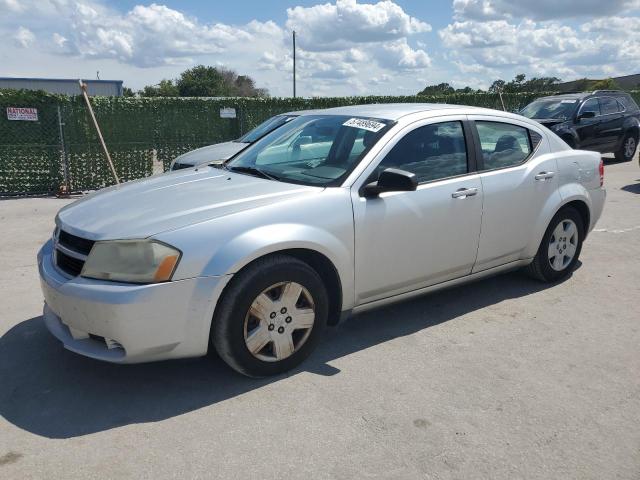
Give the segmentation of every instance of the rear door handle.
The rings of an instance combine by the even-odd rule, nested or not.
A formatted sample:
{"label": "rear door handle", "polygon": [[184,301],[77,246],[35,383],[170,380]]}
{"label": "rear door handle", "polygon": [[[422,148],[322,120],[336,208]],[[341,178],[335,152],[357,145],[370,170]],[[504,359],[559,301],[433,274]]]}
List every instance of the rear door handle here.
{"label": "rear door handle", "polygon": [[541,172],[536,175],[535,176],[535,180],[540,181],[544,181],[553,178],[553,176],[556,174],[553,172]]}
{"label": "rear door handle", "polygon": [[471,196],[475,196],[478,192],[478,188],[461,188],[451,194],[452,198],[459,198],[463,199]]}

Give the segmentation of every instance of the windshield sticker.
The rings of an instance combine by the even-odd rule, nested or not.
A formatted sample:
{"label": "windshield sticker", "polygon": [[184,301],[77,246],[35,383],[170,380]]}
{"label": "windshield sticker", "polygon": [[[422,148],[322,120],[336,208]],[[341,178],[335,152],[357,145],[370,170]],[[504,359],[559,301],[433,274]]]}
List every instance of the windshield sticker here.
{"label": "windshield sticker", "polygon": [[342,124],[344,126],[358,128],[373,132],[378,132],[386,126],[384,123],[378,122],[371,120],[356,118],[352,118]]}
{"label": "windshield sticker", "polygon": [[566,104],[568,103],[573,104],[577,102],[577,100],[562,100],[561,103]]}

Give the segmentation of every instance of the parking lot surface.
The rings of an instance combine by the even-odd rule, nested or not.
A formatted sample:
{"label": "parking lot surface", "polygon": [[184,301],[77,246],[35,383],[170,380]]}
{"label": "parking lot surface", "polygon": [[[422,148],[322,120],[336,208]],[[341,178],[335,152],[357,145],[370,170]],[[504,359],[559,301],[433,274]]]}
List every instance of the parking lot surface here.
{"label": "parking lot surface", "polygon": [[215,358],[126,366],[103,364],[68,352],[45,330],[41,317],[42,302],[35,258],[39,246],[52,234],[54,213],[69,201],[47,198],[0,200],[0,230],[4,254],[0,282],[0,478],[222,478],[263,479],[267,478],[510,479],[640,479],[640,170],[637,159],[630,163],[607,163],[605,178],[608,195],[603,217],[585,243],[578,268],[568,280],[550,287],[515,272],[359,315],[330,330],[317,351],[301,368],[285,376],[259,380],[241,377]]}

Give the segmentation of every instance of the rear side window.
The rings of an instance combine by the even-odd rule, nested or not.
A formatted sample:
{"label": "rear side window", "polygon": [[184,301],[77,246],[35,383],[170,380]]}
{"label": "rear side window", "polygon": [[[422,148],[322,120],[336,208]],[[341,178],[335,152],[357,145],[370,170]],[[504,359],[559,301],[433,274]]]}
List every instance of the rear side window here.
{"label": "rear side window", "polygon": [[484,170],[488,170],[513,166],[520,164],[529,156],[532,151],[532,147],[528,129],[523,127],[511,124],[499,122],[475,121],[480,141],[483,154]]}
{"label": "rear side window", "polygon": [[617,96],[618,101],[622,104],[627,111],[636,111],[638,110],[638,106],[631,96],[629,95],[622,95],[618,97]]}
{"label": "rear side window", "polygon": [[599,99],[600,107],[602,115],[617,113],[620,111],[619,104],[614,98],[610,97],[603,97]]}
{"label": "rear side window", "polygon": [[383,169],[390,168],[398,168],[415,174],[419,183],[460,175],[467,173],[467,154],[462,122],[445,122],[423,126],[415,129],[406,134],[392,149],[380,163],[377,170],[374,174],[376,178]]}

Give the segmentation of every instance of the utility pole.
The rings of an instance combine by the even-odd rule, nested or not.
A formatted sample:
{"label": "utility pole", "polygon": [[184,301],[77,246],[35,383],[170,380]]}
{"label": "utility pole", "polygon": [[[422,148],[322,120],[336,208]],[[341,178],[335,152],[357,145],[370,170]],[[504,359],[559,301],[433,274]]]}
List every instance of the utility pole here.
{"label": "utility pole", "polygon": [[293,98],[296,98],[296,33],[294,29],[293,34]]}

